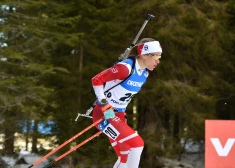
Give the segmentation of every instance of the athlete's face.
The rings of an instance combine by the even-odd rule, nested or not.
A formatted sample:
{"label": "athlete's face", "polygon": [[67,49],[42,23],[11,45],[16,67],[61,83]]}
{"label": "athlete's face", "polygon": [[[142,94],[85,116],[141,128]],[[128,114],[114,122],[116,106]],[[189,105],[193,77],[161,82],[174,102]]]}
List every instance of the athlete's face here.
{"label": "athlete's face", "polygon": [[144,63],[146,68],[151,71],[160,63],[160,60],[159,60],[161,57],[161,52],[154,52],[156,53],[145,54]]}

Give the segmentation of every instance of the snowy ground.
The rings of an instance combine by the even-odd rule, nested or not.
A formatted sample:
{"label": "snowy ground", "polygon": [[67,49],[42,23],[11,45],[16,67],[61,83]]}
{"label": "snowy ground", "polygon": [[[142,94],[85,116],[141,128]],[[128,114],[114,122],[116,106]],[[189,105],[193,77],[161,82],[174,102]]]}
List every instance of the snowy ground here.
{"label": "snowy ground", "polygon": [[205,161],[204,157],[204,153],[193,153],[189,154],[183,154],[181,157],[181,161],[187,163],[191,164],[194,168],[204,168],[204,159]]}
{"label": "snowy ground", "polygon": [[[33,164],[35,162],[41,158],[41,156],[36,155],[29,152],[28,152],[23,151],[19,153],[19,157],[17,158],[12,158],[4,156],[0,156],[1,159],[7,164],[7,168],[27,168]],[[47,165],[48,163],[49,165],[49,161],[46,159],[44,160],[39,164],[35,166],[32,167],[34,168],[41,168]],[[19,161],[23,164],[16,164],[17,161]],[[24,163],[25,162],[27,163]]]}
{"label": "snowy ground", "polygon": [[164,167],[162,168],[204,168],[204,154],[194,153],[186,153],[181,155],[181,161],[179,162],[180,161],[164,158],[158,158],[158,160],[164,164]]}
{"label": "snowy ground", "polygon": [[[192,154],[187,153],[189,154],[183,154],[181,160],[182,158],[181,162],[178,161],[165,158],[160,158],[160,159],[165,166],[164,168],[204,168],[204,154],[196,154],[190,153]],[[0,159],[4,161],[7,165],[6,168],[27,168],[42,157],[28,152],[23,151],[19,153],[19,157],[15,159],[3,156],[0,156]],[[49,164],[49,162],[46,158],[44,161],[35,166],[32,167],[34,168],[41,168]],[[20,162],[24,164],[16,164],[17,161],[22,161]],[[0,168],[4,167],[3,166],[2,167],[0,163]]]}

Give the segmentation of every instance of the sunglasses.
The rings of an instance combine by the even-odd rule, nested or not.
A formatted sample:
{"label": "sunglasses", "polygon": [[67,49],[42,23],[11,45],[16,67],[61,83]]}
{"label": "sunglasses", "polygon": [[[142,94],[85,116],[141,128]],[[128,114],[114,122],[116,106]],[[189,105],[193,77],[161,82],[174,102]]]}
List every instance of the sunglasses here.
{"label": "sunglasses", "polygon": [[153,59],[158,60],[161,58],[161,55],[154,54],[150,53],[147,54],[150,55],[151,55]]}

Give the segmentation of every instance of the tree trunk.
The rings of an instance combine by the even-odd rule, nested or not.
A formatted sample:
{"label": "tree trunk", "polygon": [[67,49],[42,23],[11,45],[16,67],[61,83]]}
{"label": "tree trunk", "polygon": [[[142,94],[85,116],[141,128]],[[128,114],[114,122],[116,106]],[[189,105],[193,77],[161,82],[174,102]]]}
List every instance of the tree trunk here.
{"label": "tree trunk", "polygon": [[[83,51],[83,47],[81,44],[80,48],[79,61],[79,84],[78,84],[80,87],[81,88],[82,75],[83,61],[83,54],[84,56]],[[81,95],[79,95],[78,98],[78,107],[81,107]],[[77,55],[77,52],[76,53]]]}
{"label": "tree trunk", "polygon": [[38,122],[39,124],[38,120],[35,120],[34,122],[33,129],[32,144],[32,152],[34,153],[38,153],[37,145],[38,133]]}
{"label": "tree trunk", "polygon": [[174,121],[173,132],[174,144],[174,148],[178,146],[176,145],[178,145],[180,141],[179,137],[180,129],[180,124],[179,126],[180,122],[179,120],[180,120],[179,114],[175,114],[174,117]]}
{"label": "tree trunk", "polygon": [[180,130],[180,117],[178,113],[176,113],[175,115],[174,113],[173,132],[173,149],[177,154],[178,152],[178,160],[181,160],[181,154],[182,152],[180,148],[180,136],[179,138]]}
{"label": "tree trunk", "polygon": [[142,105],[144,104],[138,103],[139,102],[141,102],[141,98],[139,101],[138,99],[137,105],[135,106],[137,106],[138,114],[138,118],[137,118],[138,120],[137,123],[138,121],[137,130],[140,130],[146,126],[146,106]]}
{"label": "tree trunk", "polygon": [[4,150],[6,155],[13,155],[14,153],[14,132],[15,134],[14,126],[12,127],[8,122],[9,126],[6,126],[4,130],[5,132],[4,146]]}
{"label": "tree trunk", "polygon": [[29,138],[30,128],[30,123],[31,123],[28,119],[26,122],[26,129],[25,140],[26,150],[27,152],[29,150],[28,146],[29,142]]}
{"label": "tree trunk", "polygon": [[3,125],[5,137],[4,142],[4,150],[6,155],[13,155],[14,153],[14,133],[16,132],[16,128],[14,120],[13,116],[14,117],[16,115],[14,111],[8,111],[4,114],[6,115],[5,117],[5,121]]}

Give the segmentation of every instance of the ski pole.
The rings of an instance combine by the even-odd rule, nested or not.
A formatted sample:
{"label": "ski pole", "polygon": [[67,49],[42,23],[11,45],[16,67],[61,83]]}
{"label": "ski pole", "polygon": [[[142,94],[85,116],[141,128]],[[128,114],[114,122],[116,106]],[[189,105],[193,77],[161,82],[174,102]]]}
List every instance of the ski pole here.
{"label": "ski pole", "polygon": [[44,167],[42,168],[47,168],[54,164],[54,163],[58,161],[70,153],[74,151],[86,143],[102,133],[102,131],[100,131],[98,132],[89,138],[85,140],[81,143],[71,149],[65,153],[58,157],[50,163]]}
{"label": "ski pole", "polygon": [[121,55],[118,59],[118,60],[122,60],[126,59],[130,52],[132,48],[133,46],[134,48],[134,46],[137,41],[139,37],[143,31],[145,27],[150,20],[155,17],[156,16],[154,16],[150,14],[148,14],[147,17],[144,22],[138,33],[132,43],[129,48],[126,48],[125,52],[122,54]]}
{"label": "ski pole", "polygon": [[91,128],[96,125],[104,119],[102,118],[98,120],[83,130],[68,140],[53,150],[44,156],[40,159],[35,162],[30,166],[27,168],[30,168],[34,166],[35,166],[48,157],[60,149],[64,146],[66,145],[73,140],[84,133],[85,132],[89,130]]}

